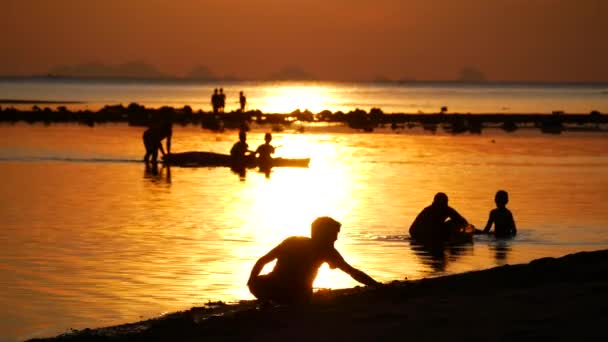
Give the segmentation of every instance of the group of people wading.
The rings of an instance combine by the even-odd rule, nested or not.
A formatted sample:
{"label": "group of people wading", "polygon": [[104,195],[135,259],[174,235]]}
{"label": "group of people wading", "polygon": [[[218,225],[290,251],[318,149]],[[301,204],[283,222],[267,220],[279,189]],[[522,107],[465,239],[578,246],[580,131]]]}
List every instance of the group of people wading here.
{"label": "group of people wading", "polygon": [[[224,93],[223,88],[219,88],[219,92],[216,87],[211,97],[211,103],[214,114],[221,113],[225,111],[226,98],[226,94]],[[239,111],[244,113],[247,102],[246,98],[242,90],[239,93],[239,102],[240,106]]]}
{"label": "group of people wading", "polygon": [[[153,123],[143,134],[143,141],[146,152],[144,159],[146,163],[150,162],[157,163],[159,150],[163,156],[170,153],[172,130],[172,124],[169,120]],[[224,112],[226,100],[226,95],[223,90],[223,88],[215,88],[211,98],[213,113],[217,113]],[[268,161],[271,153],[274,153],[274,148],[270,146],[268,141],[265,148],[260,151],[261,157],[264,158],[264,161]],[[247,102],[247,100],[242,90],[239,94],[240,111],[244,113]],[[166,139],[166,153],[161,142]],[[240,154],[237,148],[236,155]],[[241,144],[245,143],[246,144],[244,139]],[[273,152],[269,152],[271,147]],[[232,150],[230,155],[233,155]],[[245,152],[244,150],[243,157]]]}
{"label": "group of people wading", "polygon": [[[342,224],[330,217],[320,217],[311,222],[311,237],[294,236],[287,238],[259,259],[252,268],[247,284],[251,293],[261,301],[289,304],[299,304],[308,302],[312,295],[313,283],[322,264],[326,263],[333,269],[337,268],[348,274],[357,281],[368,286],[377,286],[382,285],[362,271],[350,265],[334,247]],[[478,230],[468,224],[467,220],[448,204],[448,196],[444,193],[440,192],[435,195],[432,204],[423,209],[417,216],[411,225],[409,231],[412,240],[424,243],[433,242],[448,242],[453,235],[463,233],[490,233],[492,226],[496,237],[510,237],[515,235],[517,231],[511,211],[505,207],[508,202],[508,193],[502,189],[495,194],[496,208],[490,211],[489,218],[484,230]],[[163,155],[170,154],[172,130],[171,123],[167,122],[148,128],[143,135],[143,141],[146,149],[145,162],[156,163],[159,149]],[[246,140],[246,131],[240,130],[239,141],[234,144],[230,152],[233,159],[243,161],[253,156],[266,163],[270,163],[275,149],[270,143],[273,137],[267,132],[264,137],[265,142],[254,151],[249,150]],[[275,268],[268,274],[260,275],[264,265],[276,260]],[[166,139],[166,153],[162,146],[162,139]],[[466,227],[474,231],[463,232]]]}

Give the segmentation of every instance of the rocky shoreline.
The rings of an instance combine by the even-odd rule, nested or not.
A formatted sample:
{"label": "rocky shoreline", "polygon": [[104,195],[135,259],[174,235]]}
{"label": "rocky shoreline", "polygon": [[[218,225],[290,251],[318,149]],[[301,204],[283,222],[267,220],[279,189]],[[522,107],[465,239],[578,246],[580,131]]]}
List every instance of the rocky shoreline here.
{"label": "rocky shoreline", "polygon": [[539,128],[543,133],[558,134],[564,131],[608,132],[608,117],[596,111],[586,114],[567,114],[559,111],[548,114],[476,114],[448,113],[446,108],[442,108],[442,112],[431,114],[384,113],[380,108],[372,108],[369,112],[359,109],[345,113],[341,112],[333,113],[327,110],[317,113],[297,110],[291,113],[263,113],[258,110],[242,112],[219,113],[195,111],[188,105],[181,108],[165,107],[157,108],[147,108],[134,102],[126,107],[122,105],[108,105],[97,111],[84,110],[72,111],[62,104],[54,110],[49,107],[38,107],[42,105],[59,104],[52,101],[42,103],[28,102],[34,104],[30,110],[20,110],[13,107],[4,108],[0,107],[0,122],[13,123],[19,122],[51,124],[56,123],[76,123],[90,126],[106,123],[126,123],[132,126],[148,126],[160,120],[168,120],[180,125],[193,125],[214,131],[220,131],[226,129],[241,129],[253,123],[278,127],[287,128],[295,122],[304,123],[344,123],[353,129],[370,132],[377,128],[386,127],[396,130],[420,127],[425,130],[435,132],[439,126],[451,133],[468,133],[479,134],[485,128],[499,128],[511,133],[520,128]]}
{"label": "rocky shoreline", "polygon": [[448,338],[458,340],[562,340],[583,339],[604,340],[608,335],[604,325],[608,320],[608,250],[572,254],[559,258],[545,258],[519,265],[510,265],[456,275],[412,281],[398,281],[376,288],[359,288],[317,291],[311,304],[303,307],[267,306],[262,308],[253,300],[230,305],[219,302],[145,321],[112,327],[74,331],[52,338],[31,341],[147,341],[242,340],[253,341],[286,340],[299,341],[322,340],[348,340],[365,341],[372,340],[419,339],[433,341]]}

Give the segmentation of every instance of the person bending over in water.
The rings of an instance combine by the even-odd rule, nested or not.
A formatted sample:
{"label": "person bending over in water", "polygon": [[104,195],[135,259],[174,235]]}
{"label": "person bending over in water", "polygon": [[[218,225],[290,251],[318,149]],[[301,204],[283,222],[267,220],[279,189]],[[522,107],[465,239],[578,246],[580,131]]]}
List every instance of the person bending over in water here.
{"label": "person bending over in water", "polygon": [[265,143],[261,145],[256,149],[255,154],[258,158],[258,163],[261,168],[268,168],[272,166],[272,158],[271,154],[275,153],[275,148],[270,143],[272,139],[271,133],[266,133],[264,139]]}
{"label": "person bending over in water", "polygon": [[[143,141],[146,151],[146,153],[143,160],[148,164],[150,157],[152,157],[152,163],[156,163],[158,156],[158,150],[160,150],[163,156],[170,153],[172,132],[172,123],[168,121],[162,123],[159,125],[154,125],[144,131],[143,136]],[[162,145],[162,140],[166,138],[166,154]]]}
{"label": "person bending over in water", "polygon": [[[311,237],[292,236],[286,239],[256,262],[252,270],[247,284],[252,294],[259,299],[264,301],[268,300],[286,304],[305,303],[311,299],[312,293],[312,286],[317,274],[318,270],[323,263],[327,262],[331,268],[338,268],[348,274],[354,279],[363,284],[370,286],[376,286],[381,284],[365,273],[349,265],[335,248],[334,243],[337,239],[342,224],[329,217],[319,217],[312,222],[311,229]],[[275,259],[278,260],[272,272],[266,275],[259,275],[264,266]]]}
{"label": "person bending over in water", "polygon": [[487,223],[483,231],[485,233],[490,233],[490,229],[494,224],[494,234],[498,237],[508,237],[516,235],[517,231],[513,216],[510,210],[505,207],[508,202],[508,193],[502,189],[496,192],[495,198],[496,208],[490,211],[489,218]]}
{"label": "person bending over in water", "polygon": [[409,231],[411,238],[422,240],[446,240],[450,238],[454,232],[468,223],[466,219],[459,214],[456,210],[448,206],[448,197],[445,193],[439,192],[434,197],[433,203],[429,206],[423,209],[418,215],[410,227]]}

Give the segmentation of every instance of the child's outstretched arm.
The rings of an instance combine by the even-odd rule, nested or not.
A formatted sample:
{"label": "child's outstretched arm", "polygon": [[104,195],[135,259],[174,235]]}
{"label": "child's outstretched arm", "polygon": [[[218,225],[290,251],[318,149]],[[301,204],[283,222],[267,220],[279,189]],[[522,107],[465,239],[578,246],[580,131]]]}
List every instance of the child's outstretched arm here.
{"label": "child's outstretched arm", "polygon": [[483,230],[483,233],[489,233],[489,232],[491,228],[494,223],[494,214],[493,216],[494,210],[492,210],[489,215],[489,217],[485,227]]}
{"label": "child's outstretched arm", "polygon": [[516,225],[512,214],[513,213],[509,212],[511,221],[512,231],[513,232],[511,232],[514,237],[517,233]]}

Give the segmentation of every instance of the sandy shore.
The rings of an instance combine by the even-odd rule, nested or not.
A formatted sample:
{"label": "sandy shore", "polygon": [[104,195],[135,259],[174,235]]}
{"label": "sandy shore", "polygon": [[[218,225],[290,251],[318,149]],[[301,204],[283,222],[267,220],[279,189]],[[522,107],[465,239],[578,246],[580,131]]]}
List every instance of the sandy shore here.
{"label": "sandy shore", "polygon": [[358,288],[317,292],[312,303],[305,307],[260,307],[252,300],[233,305],[218,303],[168,315],[161,318],[113,327],[77,331],[41,341],[176,341],[221,340],[349,341],[411,339],[428,341],[473,339],[489,341],[506,340],[589,340],[600,341],[608,339],[608,251],[583,252],[558,258],[544,258],[522,265],[508,265],[487,270],[437,278],[391,283],[379,288]]}

